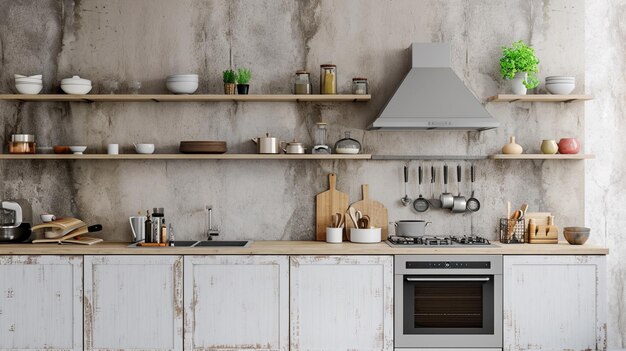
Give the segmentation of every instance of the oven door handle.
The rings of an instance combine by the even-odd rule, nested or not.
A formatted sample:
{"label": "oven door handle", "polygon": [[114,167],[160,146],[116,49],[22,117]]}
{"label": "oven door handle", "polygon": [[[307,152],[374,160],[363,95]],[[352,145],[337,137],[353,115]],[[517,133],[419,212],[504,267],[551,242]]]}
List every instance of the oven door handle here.
{"label": "oven door handle", "polygon": [[411,277],[407,277],[406,280],[410,282],[486,282],[490,280],[490,277],[474,277],[458,278],[454,277],[446,278],[440,278],[434,277],[430,278],[426,277],[422,278]]}

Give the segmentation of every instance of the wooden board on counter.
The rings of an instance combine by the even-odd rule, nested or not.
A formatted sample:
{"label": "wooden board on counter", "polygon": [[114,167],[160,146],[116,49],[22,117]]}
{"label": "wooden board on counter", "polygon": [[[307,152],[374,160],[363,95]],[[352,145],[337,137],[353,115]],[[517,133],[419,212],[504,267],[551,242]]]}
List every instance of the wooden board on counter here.
{"label": "wooden board on counter", "polygon": [[[361,212],[363,216],[368,215],[370,218],[370,226],[377,228],[381,228],[382,236],[382,240],[386,240],[388,236],[388,212],[385,206],[380,202],[369,199],[369,189],[368,184],[362,184],[362,200],[356,202],[350,205],[352,207]],[[346,231],[355,226],[348,218],[346,221]]]}
{"label": "wooden board on counter", "polygon": [[128,247],[129,243],[105,242],[89,246],[79,245],[35,245],[27,243],[21,244],[12,244],[6,243],[0,244],[0,255],[115,255],[119,254],[128,255],[390,255],[403,254],[427,255],[438,254],[451,255],[455,254],[538,255],[606,255],[610,251],[606,248],[590,245],[570,245],[565,242],[557,244],[536,245],[528,244],[502,244],[495,241],[491,247],[472,246],[471,247],[391,247],[385,243],[361,244],[346,242],[339,244],[333,244],[317,241],[255,241],[246,247],[170,247],[144,248]]}
{"label": "wooden board on counter", "polygon": [[337,213],[345,214],[348,207],[349,198],[348,194],[341,192],[336,189],[336,174],[330,173],[328,177],[329,185],[329,190],[328,190],[316,195],[316,240],[325,241],[326,239],[326,228],[331,226],[332,216]]}

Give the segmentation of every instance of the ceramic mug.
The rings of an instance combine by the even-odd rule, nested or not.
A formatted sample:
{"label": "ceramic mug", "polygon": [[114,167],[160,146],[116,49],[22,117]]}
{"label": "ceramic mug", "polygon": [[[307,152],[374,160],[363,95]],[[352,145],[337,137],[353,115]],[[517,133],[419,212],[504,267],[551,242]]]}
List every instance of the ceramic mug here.
{"label": "ceramic mug", "polygon": [[560,154],[577,154],[580,150],[580,145],[577,139],[575,138],[561,138],[558,144],[558,150]]}
{"label": "ceramic mug", "polygon": [[340,243],[342,242],[343,234],[343,228],[333,228],[329,227],[327,228],[326,229],[326,242],[329,243]]}
{"label": "ceramic mug", "polygon": [[107,153],[111,155],[115,155],[119,154],[119,144],[108,144],[107,149]]}
{"label": "ceramic mug", "polygon": [[555,140],[543,140],[541,146],[541,150],[543,154],[556,154],[558,151],[558,146]]}

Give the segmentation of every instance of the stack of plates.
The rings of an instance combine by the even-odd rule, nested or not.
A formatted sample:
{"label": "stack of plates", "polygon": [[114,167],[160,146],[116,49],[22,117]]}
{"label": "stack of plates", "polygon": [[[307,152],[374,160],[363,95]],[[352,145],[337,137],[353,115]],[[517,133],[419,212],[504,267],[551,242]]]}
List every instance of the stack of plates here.
{"label": "stack of plates", "polygon": [[181,153],[194,154],[224,154],[227,150],[227,145],[225,141],[181,141],[179,150]]}
{"label": "stack of plates", "polygon": [[17,91],[21,94],[26,94],[33,95],[37,94],[41,91],[43,86],[42,83],[42,75],[27,76],[14,74],[16,86]]}
{"label": "stack of plates", "polygon": [[166,86],[169,91],[175,94],[191,94],[195,92],[198,87],[198,74],[177,74],[168,76],[166,82]]}
{"label": "stack of plates", "polygon": [[551,76],[546,78],[546,90],[552,94],[563,95],[568,95],[574,90],[575,86],[575,77],[569,76]]}

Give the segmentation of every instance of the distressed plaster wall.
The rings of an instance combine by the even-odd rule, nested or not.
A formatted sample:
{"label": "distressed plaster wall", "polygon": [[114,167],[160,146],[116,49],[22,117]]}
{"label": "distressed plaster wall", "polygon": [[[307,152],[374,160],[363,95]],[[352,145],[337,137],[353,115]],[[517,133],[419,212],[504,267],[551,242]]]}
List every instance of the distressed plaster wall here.
{"label": "distressed plaster wall", "polygon": [[[165,93],[164,78],[169,74],[191,72],[200,74],[200,93],[222,93],[221,71],[231,65],[253,69],[252,93],[291,93],[293,72],[303,68],[310,70],[316,87],[319,64],[331,62],[339,66],[339,90],[348,92],[352,76],[368,76],[373,97],[370,103],[324,104],[302,103],[31,103],[1,102],[0,142],[4,145],[13,132],[36,134],[39,145],[86,144],[91,152],[104,152],[108,143],[121,143],[123,152],[131,152],[132,142],[156,142],[158,152],[175,152],[180,140],[228,140],[229,152],[255,152],[250,138],[269,132],[288,140],[295,138],[311,145],[315,121],[328,121],[331,144],[348,131],[362,142],[365,152],[379,154],[439,154],[482,155],[496,153],[511,134],[530,152],[538,152],[541,140],[572,136],[580,138],[586,148],[585,137],[601,141],[601,132],[585,133],[585,104],[490,103],[485,106],[501,124],[500,129],[483,132],[369,132],[364,130],[382,107],[409,68],[409,43],[446,41],[452,44],[452,67],[479,99],[507,90],[507,84],[500,79],[497,62],[501,47],[522,38],[534,46],[541,61],[540,79],[548,75],[567,74],[577,76],[577,92],[585,91],[585,72],[593,69],[596,57],[587,49],[593,37],[585,39],[585,0],[517,1],[423,0],[282,1],[136,0],[28,1],[0,0],[0,92],[12,92],[12,74],[44,74],[44,92],[57,92],[60,79],[77,73],[94,81],[94,92],[102,91],[102,80],[111,79],[122,82],[141,80],[143,93]],[[43,212],[76,216],[105,225],[102,236],[109,240],[130,240],[127,216],[161,205],[180,239],[201,239],[206,228],[204,205],[214,205],[214,217],[223,239],[313,239],[315,194],[327,188],[327,172],[338,172],[338,185],[354,201],[360,199],[360,183],[369,183],[371,196],[389,207],[390,220],[421,218],[434,222],[431,233],[480,234],[495,239],[497,219],[504,213],[506,199],[517,205],[527,201],[532,211],[547,210],[556,215],[558,225],[584,225],[584,214],[598,210],[597,202],[585,202],[585,162],[551,161],[476,161],[478,176],[475,191],[482,203],[481,211],[471,215],[453,215],[432,210],[420,216],[398,203],[404,191],[401,176],[402,161],[0,161],[1,198],[29,200],[35,214]],[[415,170],[420,163],[429,168],[430,162],[411,161],[410,196],[418,196]],[[614,267],[614,288],[623,291],[624,273]],[[624,345],[624,334],[613,325],[611,343]],[[589,177],[602,177],[598,170],[586,169]],[[612,322],[624,325],[623,316],[613,315]],[[466,173],[463,193],[470,192]],[[611,5],[592,5],[608,12]],[[593,87],[602,87],[602,81],[592,81]],[[424,187],[421,192],[430,197],[430,188]],[[605,30],[598,21],[594,28]],[[439,183],[434,192],[443,191]]]}
{"label": "distressed plaster wall", "polygon": [[589,149],[597,155],[597,159],[586,166],[585,196],[587,225],[595,231],[589,240],[595,244],[606,246],[610,248],[608,275],[609,279],[608,295],[609,299],[609,343],[612,348],[626,348],[626,267],[623,262],[626,252],[625,238],[626,219],[622,214],[626,209],[623,200],[626,188],[625,172],[626,168],[624,135],[626,131],[626,60],[626,0],[613,0],[609,1],[586,1],[586,87],[595,94],[595,99],[584,107],[588,126],[585,131]]}

